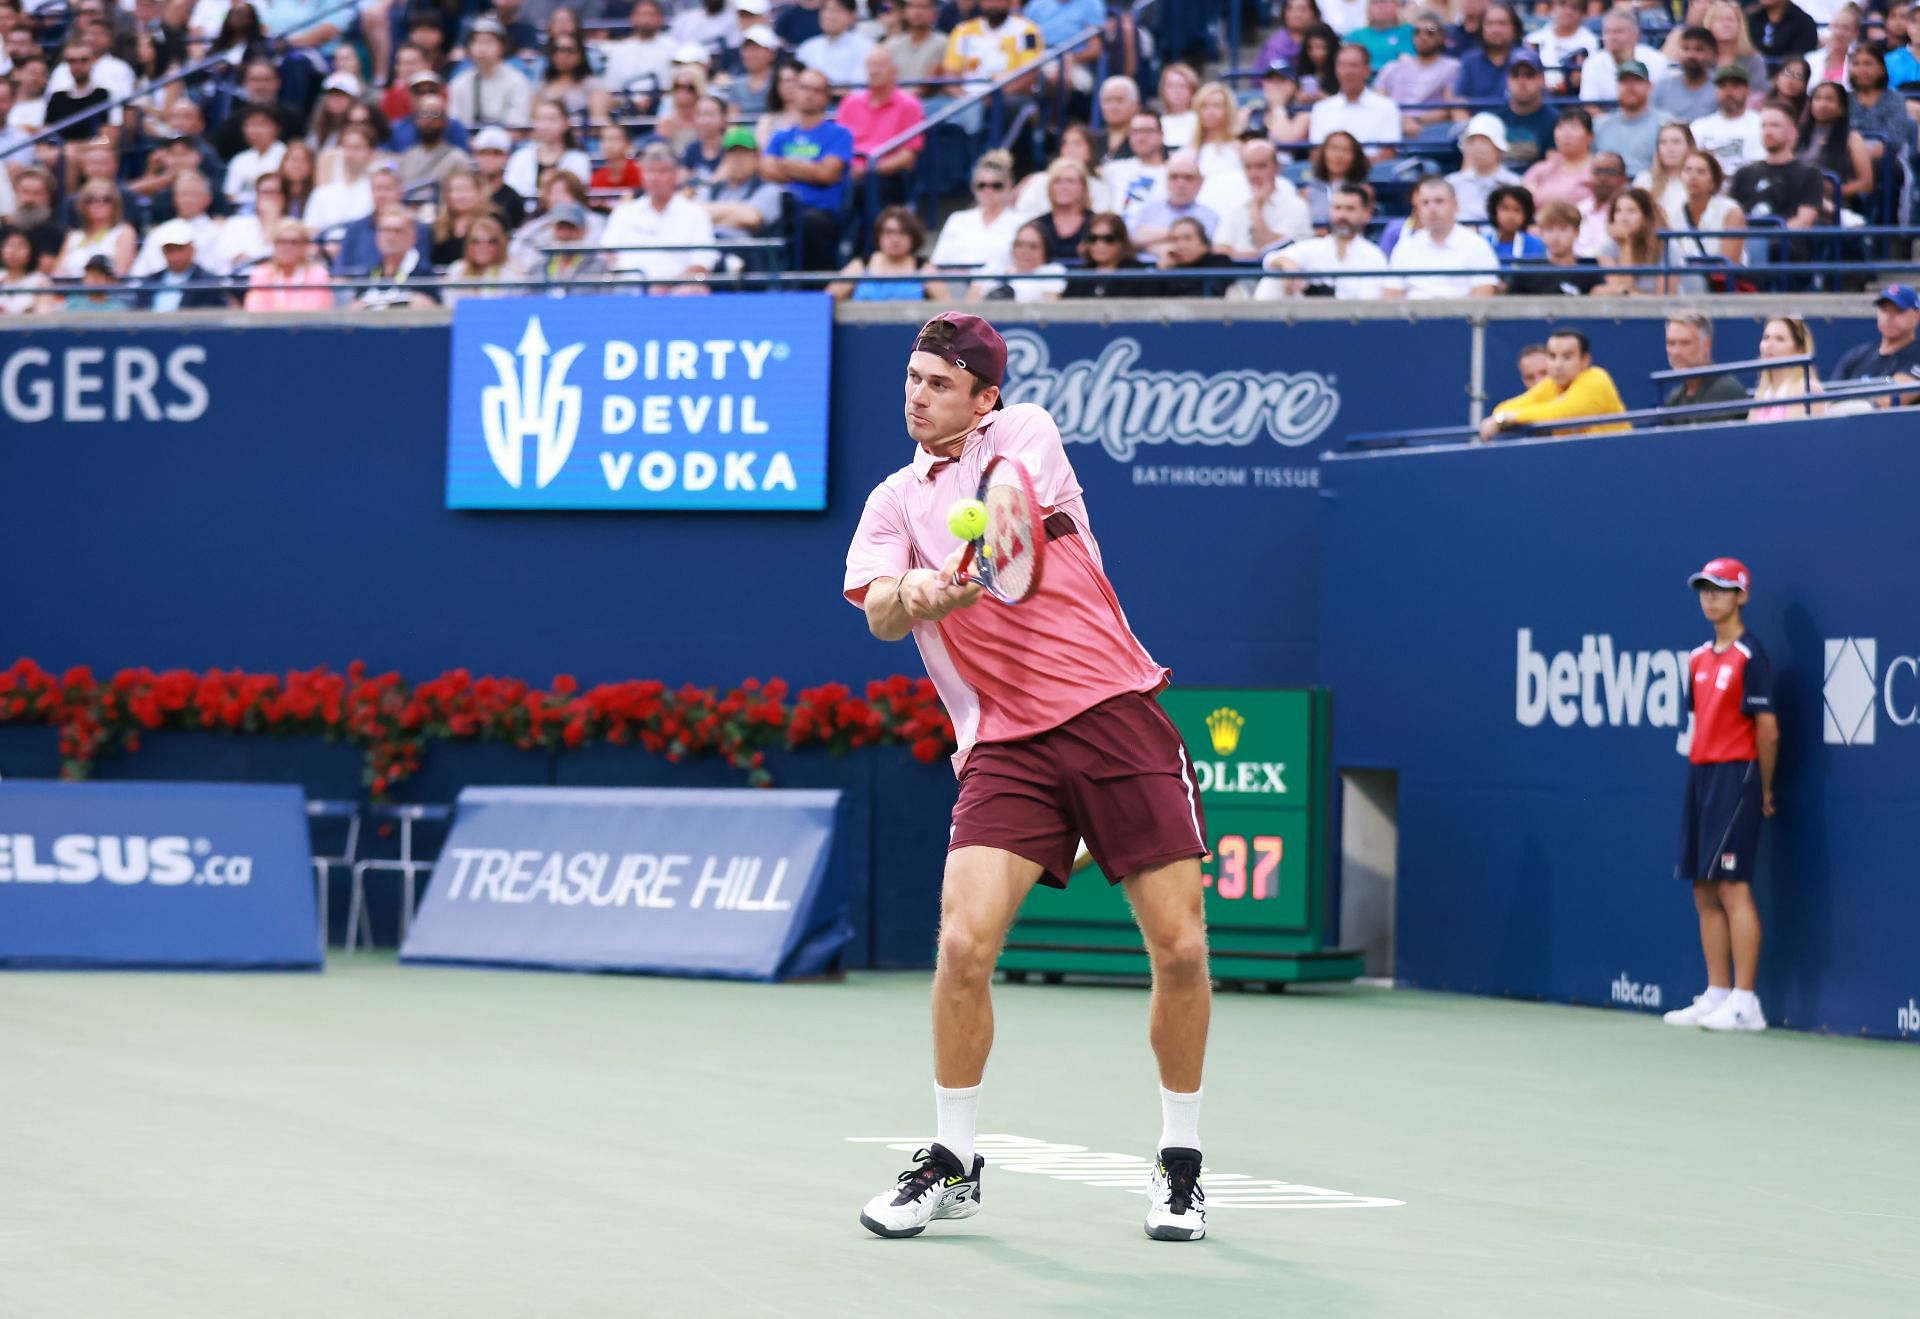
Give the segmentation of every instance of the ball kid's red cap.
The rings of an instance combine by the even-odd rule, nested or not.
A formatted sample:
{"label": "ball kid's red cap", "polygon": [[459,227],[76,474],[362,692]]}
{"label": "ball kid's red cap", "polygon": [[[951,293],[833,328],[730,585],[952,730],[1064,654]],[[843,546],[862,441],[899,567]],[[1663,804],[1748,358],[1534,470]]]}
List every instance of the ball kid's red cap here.
{"label": "ball kid's red cap", "polygon": [[970,372],[987,385],[1001,386],[1007,361],[1007,349],[1003,337],[983,318],[962,312],[950,311],[936,316],[925,324],[915,341],[914,350],[930,352],[957,367]]}
{"label": "ball kid's red cap", "polygon": [[1689,586],[1696,590],[1704,584],[1724,589],[1745,591],[1750,589],[1750,575],[1746,566],[1739,560],[1729,557],[1718,557],[1711,560],[1689,578]]}

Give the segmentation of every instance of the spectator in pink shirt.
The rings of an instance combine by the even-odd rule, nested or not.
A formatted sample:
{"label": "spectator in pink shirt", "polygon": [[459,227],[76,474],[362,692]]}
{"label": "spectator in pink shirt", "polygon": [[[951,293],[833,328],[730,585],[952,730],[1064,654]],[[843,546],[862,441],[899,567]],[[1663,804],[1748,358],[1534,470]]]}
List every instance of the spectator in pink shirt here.
{"label": "spectator in pink shirt", "polygon": [[1522,180],[1537,204],[1555,200],[1567,201],[1577,206],[1594,201],[1593,172],[1593,129],[1590,117],[1584,109],[1574,107],[1562,111],[1555,125],[1554,138],[1555,148],[1527,170]]}
{"label": "spectator in pink shirt", "polygon": [[280,221],[273,232],[273,250],[270,259],[253,269],[244,305],[247,311],[313,311],[331,309],[334,303],[330,277],[325,267],[310,256],[311,242],[305,226],[299,220],[288,218]]}
{"label": "spectator in pink shirt", "polygon": [[859,181],[870,170],[878,176],[882,204],[894,204],[905,200],[907,179],[915,168],[925,138],[919,136],[875,161],[867,158],[878,147],[926,119],[924,108],[919,98],[898,88],[899,70],[893,53],[884,47],[875,47],[865,58],[868,86],[848,94],[840,103],[836,118],[852,134],[854,147],[853,175]]}

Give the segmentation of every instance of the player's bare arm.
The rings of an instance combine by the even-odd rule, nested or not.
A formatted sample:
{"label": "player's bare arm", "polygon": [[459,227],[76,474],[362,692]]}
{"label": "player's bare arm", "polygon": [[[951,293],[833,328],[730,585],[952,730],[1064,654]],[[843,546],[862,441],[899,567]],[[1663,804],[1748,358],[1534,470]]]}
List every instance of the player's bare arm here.
{"label": "player's bare arm", "polygon": [[871,633],[882,641],[897,641],[909,636],[916,621],[939,621],[955,610],[972,605],[981,598],[982,589],[976,582],[957,587],[952,585],[966,547],[956,546],[940,570],[914,569],[898,579],[881,578],[870,585],[863,606]]}
{"label": "player's bare arm", "polygon": [[1769,712],[1754,715],[1756,749],[1763,795],[1763,814],[1771,819],[1776,813],[1773,785],[1780,741],[1780,735],[1777,717]]}

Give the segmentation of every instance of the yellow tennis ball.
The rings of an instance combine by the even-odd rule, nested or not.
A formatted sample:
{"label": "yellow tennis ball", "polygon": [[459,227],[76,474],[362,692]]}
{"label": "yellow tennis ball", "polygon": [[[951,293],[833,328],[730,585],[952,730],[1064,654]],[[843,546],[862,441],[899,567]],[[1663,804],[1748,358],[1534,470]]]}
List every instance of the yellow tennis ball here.
{"label": "yellow tennis ball", "polygon": [[969,541],[979,538],[985,531],[987,524],[987,509],[982,501],[975,499],[962,499],[954,503],[949,510],[948,523],[950,531],[959,539]]}

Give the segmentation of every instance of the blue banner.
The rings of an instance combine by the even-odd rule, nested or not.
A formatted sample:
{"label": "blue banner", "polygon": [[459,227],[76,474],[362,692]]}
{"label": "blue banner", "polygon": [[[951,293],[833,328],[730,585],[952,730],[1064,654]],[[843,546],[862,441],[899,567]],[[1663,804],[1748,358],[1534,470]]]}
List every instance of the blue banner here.
{"label": "blue banner", "polygon": [[[36,545],[62,546],[0,582],[7,648],[50,664],[228,666],[273,670],[353,660],[423,678],[453,668],[543,680],[560,668],[586,683],[657,675],[708,684],[779,673],[797,686],[918,671],[911,645],[880,645],[839,595],[845,551],[872,486],[910,459],[899,386],[918,323],[842,323],[834,332],[826,511],[733,516],[669,509],[640,518],[446,509],[447,457],[438,443],[395,444],[394,436],[438,436],[448,429],[448,327],[354,322],[283,329],[147,318],[0,330],[0,450],[11,488],[47,496],[16,501],[0,524],[0,551],[21,562]],[[1183,684],[1266,686],[1315,684],[1321,455],[1349,434],[1465,421],[1473,336],[1463,321],[1030,322],[1033,310],[996,303],[993,315],[1010,342],[1009,393],[1056,410],[1113,580],[1135,631]],[[595,341],[668,305],[675,318],[754,303],[716,299],[581,299],[535,303],[551,348],[586,340],[556,331],[550,312],[590,307]],[[1645,370],[1661,364],[1659,321],[1613,325],[1595,345],[1631,399],[1646,398]],[[378,424],[360,424],[333,405],[345,380],[378,405]],[[1874,332],[1863,298],[1862,320],[1821,335],[1823,358]],[[1515,392],[1509,347],[1490,348],[1490,391]],[[1723,323],[1722,357],[1750,351],[1757,325]],[[526,315],[490,341],[512,350],[525,335]],[[736,584],[727,608],[715,609],[714,582]],[[579,439],[567,465],[599,466]],[[824,346],[824,305],[816,334],[792,342]],[[126,547],[162,544],[167,554],[129,554]],[[1530,321],[1510,330],[1536,338],[1546,326]],[[462,317],[503,304],[468,300]],[[636,624],[609,628],[610,611]]]}
{"label": "blue banner", "polygon": [[322,962],[304,796],[291,786],[166,783],[81,784],[11,779],[0,784],[0,967],[76,967],[319,968]]}
{"label": "blue banner", "polygon": [[827,408],[831,368],[832,302],[826,294],[706,298],[461,300],[452,332],[446,499],[448,508],[525,509],[822,509],[826,502]]}
{"label": "blue banner", "polygon": [[403,961],[480,963],[572,970],[643,972],[774,981],[829,971],[852,934],[839,840],[842,797],[839,790],[468,788],[459,795],[456,820],[401,953]]}
{"label": "blue banner", "polygon": [[1650,1010],[1684,1006],[1705,980],[1690,886],[1674,877],[1691,721],[1687,653],[1713,635],[1686,577],[1714,555],[1736,555],[1755,575],[1745,624],[1773,661],[1782,744],[1776,783],[1777,815],[1764,823],[1755,896],[1766,929],[1757,990],[1774,1024],[1873,1035],[1920,1035],[1919,885],[1913,883],[1913,839],[1920,836],[1920,626],[1899,583],[1920,557],[1920,524],[1911,507],[1920,472],[1910,416],[1886,412],[1840,420],[1690,427],[1640,434],[1338,459],[1328,464],[1321,579],[1323,675],[1335,691],[1335,768],[1398,771],[1398,851],[1394,976],[1407,984]]}

